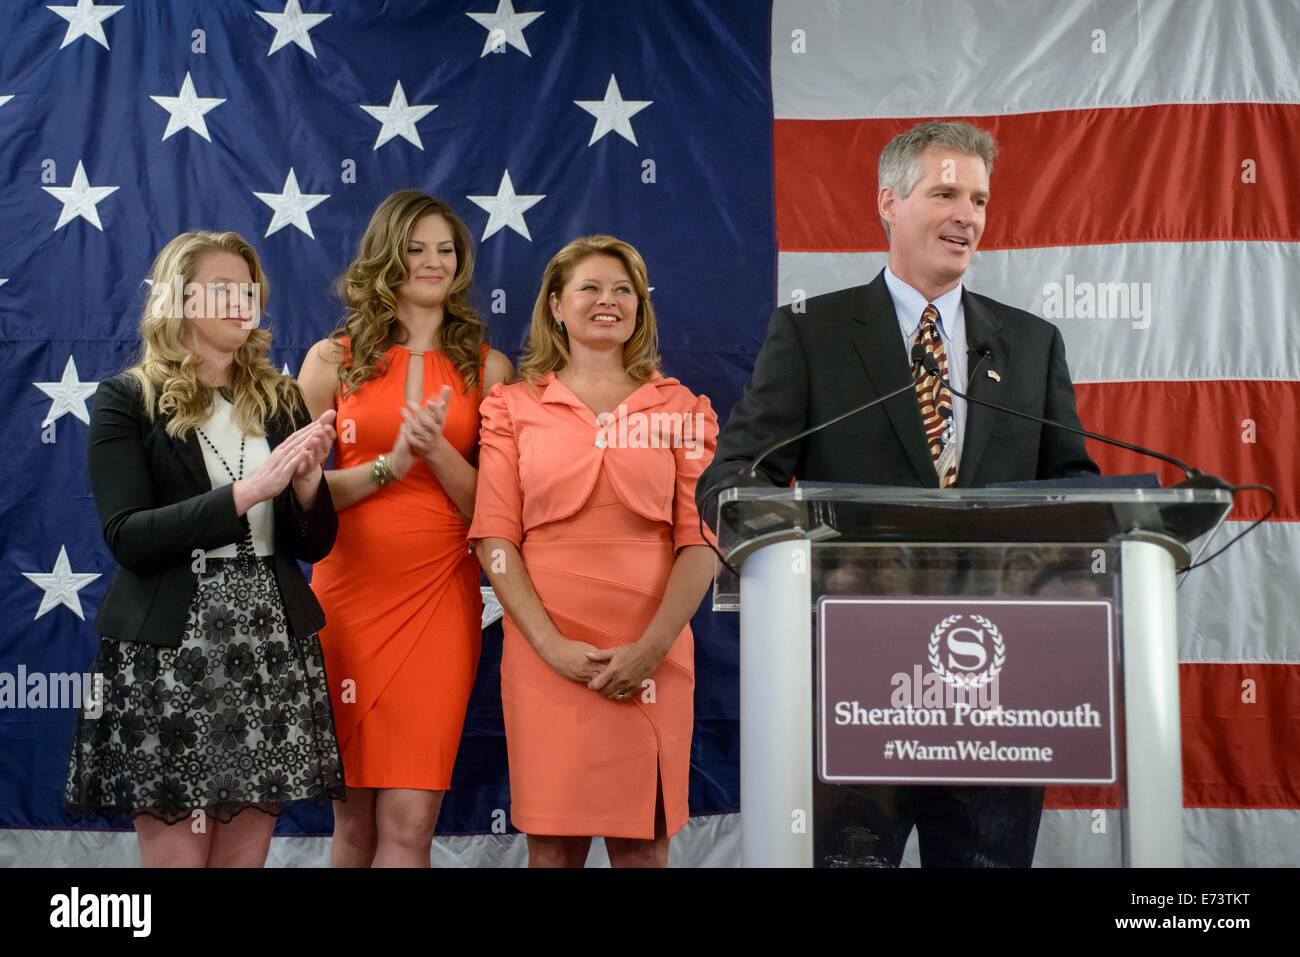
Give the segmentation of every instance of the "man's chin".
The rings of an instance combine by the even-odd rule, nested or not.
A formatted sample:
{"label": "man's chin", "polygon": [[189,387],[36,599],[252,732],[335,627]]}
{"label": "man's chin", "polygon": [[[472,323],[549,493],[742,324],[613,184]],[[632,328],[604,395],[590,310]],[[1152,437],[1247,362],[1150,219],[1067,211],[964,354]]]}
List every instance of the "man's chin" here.
{"label": "man's chin", "polygon": [[971,254],[964,251],[961,255],[948,257],[939,267],[936,272],[945,277],[945,282],[952,283],[959,281],[969,267],[971,260]]}

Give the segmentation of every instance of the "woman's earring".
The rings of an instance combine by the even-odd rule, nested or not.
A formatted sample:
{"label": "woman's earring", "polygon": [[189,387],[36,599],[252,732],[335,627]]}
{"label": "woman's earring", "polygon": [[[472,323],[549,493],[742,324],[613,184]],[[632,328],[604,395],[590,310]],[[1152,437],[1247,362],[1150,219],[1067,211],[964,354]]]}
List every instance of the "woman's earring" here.
{"label": "woman's earring", "polygon": [[557,315],[554,319],[558,332],[564,332],[564,325]]}

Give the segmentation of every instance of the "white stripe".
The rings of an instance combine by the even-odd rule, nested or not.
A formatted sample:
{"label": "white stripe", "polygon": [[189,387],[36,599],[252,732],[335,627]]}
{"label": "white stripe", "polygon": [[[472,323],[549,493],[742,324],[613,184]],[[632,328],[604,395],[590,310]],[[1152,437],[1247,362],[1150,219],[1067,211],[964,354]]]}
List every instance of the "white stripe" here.
{"label": "white stripe", "polygon": [[[1183,812],[1185,867],[1295,867],[1300,864],[1300,811],[1289,809],[1243,809],[1185,808]],[[1104,810],[1099,817],[1092,810],[1045,810],[1042,817],[1034,861],[1034,867],[1120,867],[1119,811]],[[1105,823],[1105,833],[1097,833],[1099,819]]]}
{"label": "white stripe", "polygon": [[[1117,868],[1122,866],[1121,817],[1119,810],[1043,810],[1032,866],[1060,868]],[[899,867],[920,868],[919,835],[914,829],[905,846]]]}
{"label": "white stripe", "polygon": [[[832,119],[870,117],[980,116],[1053,110],[1140,106],[1171,103],[1300,102],[1300,20],[1293,0],[1253,0],[1243,3],[1214,0],[1034,0],[929,0],[915,3],[820,0],[775,0],[772,18],[772,82],[776,118]],[[1105,52],[1094,52],[1098,31],[1104,31]]]}
{"label": "white stripe", "polygon": [[1184,811],[1185,835],[1185,867],[1300,867],[1300,811],[1289,809],[1246,809],[1188,808]]}
{"label": "white stripe", "polygon": [[[139,867],[139,845],[134,831],[49,830],[12,828],[0,830],[0,867]],[[669,867],[723,867],[740,866],[740,816],[735,813],[692,817],[670,843]],[[522,834],[436,837],[431,854],[433,867],[523,867],[527,865],[527,842]],[[330,837],[273,837],[267,865],[273,867],[329,867]],[[595,840],[589,857],[588,867],[608,867],[608,860],[602,841]]]}
{"label": "white stripe", "polygon": [[[1300,242],[1128,243],[979,251],[962,282],[969,290],[1049,318],[1062,330],[1072,377],[1076,383],[1141,380],[1300,379],[1300,326],[1288,313],[1300,300]],[[887,253],[780,253],[778,261],[778,300],[788,304],[800,289],[809,297],[871,280],[887,262]],[[1091,295],[1093,318],[1083,318]],[[1060,319],[1050,312],[1058,303]]]}
{"label": "white stripe", "polygon": [[1122,813],[1114,809],[1080,810],[1048,810],[1042,814],[1033,863],[1033,867],[1089,867],[1112,868],[1122,867]]}
{"label": "white stripe", "polygon": [[[1209,565],[1187,572],[1178,591],[1180,660],[1186,662],[1258,662],[1300,664],[1300,644],[1295,640],[1300,619],[1300,588],[1296,587],[1296,569],[1300,567],[1300,521],[1266,521]],[[1205,554],[1210,554],[1248,526],[1246,522],[1227,522]]]}
{"label": "white stripe", "polygon": [[780,304],[789,304],[803,298],[807,298],[869,282],[884,268],[888,261],[888,252],[864,252],[842,253],[781,251],[778,255],[777,300]]}
{"label": "white stripe", "polygon": [[[1296,867],[1300,862],[1300,811],[1279,809],[1259,810],[1189,808],[1184,810],[1186,865],[1198,867]],[[138,867],[138,843],[134,832],[0,829],[0,868],[29,867]],[[1099,817],[1090,810],[1044,810],[1034,860],[1034,867],[1119,867],[1119,811],[1105,809]],[[692,818],[670,844],[670,867],[740,867],[740,814]],[[522,834],[493,836],[438,837],[434,841],[433,863],[435,867],[525,867],[527,846]],[[271,867],[329,867],[329,837],[275,837],[267,861]],[[602,841],[594,841],[588,866],[608,866]],[[916,836],[913,832],[902,866],[918,865]],[[1097,820],[1104,821],[1105,832],[1096,832]]]}

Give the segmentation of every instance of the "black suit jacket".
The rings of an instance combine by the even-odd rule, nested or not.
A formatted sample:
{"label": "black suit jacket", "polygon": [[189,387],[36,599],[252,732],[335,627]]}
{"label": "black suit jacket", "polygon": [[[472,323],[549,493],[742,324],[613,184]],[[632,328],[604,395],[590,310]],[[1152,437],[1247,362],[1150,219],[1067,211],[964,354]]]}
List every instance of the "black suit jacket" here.
{"label": "black suit jacket", "polygon": [[[196,432],[191,431],[183,443],[166,434],[167,416],[147,417],[139,385],[131,374],[123,373],[101,383],[95,395],[89,431],[88,461],[92,490],[106,543],[119,565],[92,626],[102,636],[172,647],[179,646],[197,583],[194,552],[223,546],[241,540],[244,528],[235,510],[232,486],[212,487]],[[324,615],[295,559],[314,563],[329,553],[337,532],[337,517],[323,477],[311,508],[303,512],[289,484],[274,500],[275,573],[289,624],[295,635],[306,637],[324,626]],[[266,422],[267,441],[273,448],[308,420],[305,412],[282,414]]]}
{"label": "black suit jacket", "polygon": [[[718,440],[717,454],[697,485],[697,503],[712,520],[711,498],[724,488],[753,482],[744,477],[752,460],[771,444],[911,382],[910,364],[883,271],[872,283],[808,299],[801,315],[790,305],[775,310],[750,379]],[[785,486],[793,477],[808,480],[900,486],[939,486],[914,392],[906,391],[888,401],[772,453],[759,467],[759,484]],[[1073,426],[1080,427],[1060,333],[1055,326],[1027,312],[963,290],[970,376],[969,395]],[[1098,474],[1080,436],[968,403],[957,486],[978,487],[1003,482]],[[982,347],[989,355],[979,362]]]}

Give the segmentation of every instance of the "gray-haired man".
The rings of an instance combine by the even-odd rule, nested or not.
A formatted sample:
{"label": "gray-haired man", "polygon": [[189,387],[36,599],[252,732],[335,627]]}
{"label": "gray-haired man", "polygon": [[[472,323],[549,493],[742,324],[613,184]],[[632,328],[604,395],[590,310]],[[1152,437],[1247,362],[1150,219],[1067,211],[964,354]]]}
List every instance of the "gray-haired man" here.
{"label": "gray-haired man", "polygon": [[[962,122],[921,123],[891,141],[880,156],[878,210],[889,237],[889,264],[871,283],[808,299],[801,315],[788,305],[775,310],[751,377],[719,438],[716,457],[697,485],[697,503],[711,518],[714,496],[723,488],[753,482],[743,474],[767,446],[907,384],[912,379],[910,356],[914,343],[923,342],[959,391],[1078,428],[1075,399],[1059,330],[1039,317],[966,290],[961,281],[983,234],[996,144],[988,133]],[[924,397],[908,392],[772,453],[759,468],[759,480],[778,486],[801,480],[925,487],[979,487],[997,483],[1098,473],[1079,436],[959,400],[936,387]],[[1042,802],[1041,788],[901,787],[851,789],[865,801],[864,820],[880,837],[882,854],[896,864],[912,826],[918,827],[923,864],[942,866],[1028,866],[1032,860]],[[967,381],[975,364],[981,372]]]}

